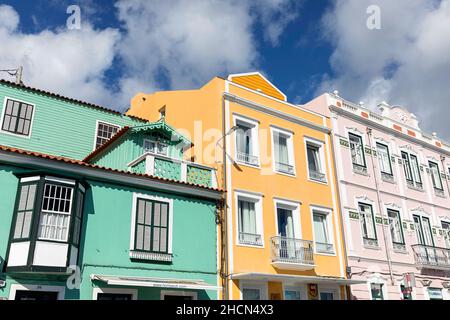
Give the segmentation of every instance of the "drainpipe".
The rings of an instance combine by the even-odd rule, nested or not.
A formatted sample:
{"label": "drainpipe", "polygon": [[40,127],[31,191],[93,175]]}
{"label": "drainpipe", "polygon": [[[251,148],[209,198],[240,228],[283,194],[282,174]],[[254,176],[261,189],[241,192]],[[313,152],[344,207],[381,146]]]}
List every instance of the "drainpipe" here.
{"label": "drainpipe", "polygon": [[[378,203],[378,208],[381,214],[382,222],[382,231],[384,240],[384,244],[388,263],[389,273],[392,286],[395,284],[394,279],[392,268],[392,263],[390,254],[390,250],[388,246],[388,241],[385,230],[384,221],[384,212],[382,208],[382,204],[377,175],[377,170],[375,162],[373,158],[372,149],[373,151],[372,144],[372,128],[367,127],[366,130],[368,136],[369,146],[371,151],[370,156],[373,172]],[[388,222],[389,220],[387,216]],[[388,160],[391,161],[391,159]]]}
{"label": "drainpipe", "polygon": [[[343,204],[341,198],[340,185],[338,175],[335,155],[337,155],[337,151],[335,147],[333,130],[329,132],[331,147],[334,152],[332,154],[332,162],[334,174],[334,180],[336,183],[336,189],[338,206],[340,209],[340,225],[343,244],[343,253],[345,262],[346,270],[349,264],[348,262],[348,258],[346,240],[344,229],[343,219],[344,211]],[[351,296],[350,286],[346,285],[345,287],[347,298],[349,301]],[[347,276],[348,278],[348,274],[346,271]]]}
{"label": "drainpipe", "polygon": [[221,230],[221,257],[224,259],[221,263],[221,273],[223,288],[224,289],[222,299],[225,300],[229,300],[229,295],[228,266],[229,261],[228,252],[228,238],[227,207],[227,188],[226,153],[226,149],[227,145],[225,135],[226,137],[225,127],[226,123],[225,106],[225,97],[226,96],[222,95],[222,135],[223,139],[222,158],[222,187],[224,191],[222,195],[222,199],[223,207],[222,205]]}

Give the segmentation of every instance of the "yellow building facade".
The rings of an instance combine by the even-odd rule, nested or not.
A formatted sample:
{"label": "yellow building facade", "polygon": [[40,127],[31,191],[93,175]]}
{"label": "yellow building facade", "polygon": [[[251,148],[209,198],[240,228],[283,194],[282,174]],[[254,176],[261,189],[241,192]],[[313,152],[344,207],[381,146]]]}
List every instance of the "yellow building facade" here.
{"label": "yellow building facade", "polygon": [[346,257],[334,161],[330,136],[330,119],[287,102],[286,96],[259,72],[231,75],[227,79],[216,77],[197,90],[163,91],[150,94],[139,93],[132,100],[128,114],[155,121],[162,117],[193,141],[191,156],[196,162],[216,168],[217,185],[224,190],[224,209],[220,216],[221,230],[218,240],[218,256],[221,262],[219,284],[225,289],[218,295],[224,299],[346,299],[346,287],[355,281],[346,278]]}

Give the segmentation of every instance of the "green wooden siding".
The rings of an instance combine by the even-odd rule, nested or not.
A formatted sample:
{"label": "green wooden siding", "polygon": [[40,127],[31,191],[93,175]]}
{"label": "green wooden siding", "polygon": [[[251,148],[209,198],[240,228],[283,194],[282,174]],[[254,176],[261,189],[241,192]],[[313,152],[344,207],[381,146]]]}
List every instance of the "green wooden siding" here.
{"label": "green wooden siding", "polygon": [[[82,271],[80,287],[76,288],[66,288],[66,282],[55,276],[50,276],[38,273],[14,276],[13,274],[4,275],[0,274],[0,278],[6,279],[6,288],[0,288],[0,297],[8,297],[11,285],[17,283],[21,284],[54,285],[65,287],[65,299],[92,299],[94,286],[109,287],[103,283],[89,280],[90,274],[183,279],[200,279],[211,285],[217,285],[217,232],[215,220],[215,205],[213,201],[194,199],[184,196],[98,181],[86,180],[89,187],[86,192],[81,238],[79,263]],[[133,194],[171,199],[173,204],[172,245],[173,258],[171,264],[151,261],[137,261],[130,259],[130,242],[132,226],[133,202]],[[2,192],[0,200],[0,258],[5,259],[18,183],[18,179],[14,174],[25,170],[17,167],[0,166],[0,177]],[[129,287],[138,290],[138,299],[159,299],[162,288],[143,288]],[[196,290],[200,299],[216,299],[217,292],[213,290]],[[48,172],[57,177],[60,172]]]}
{"label": "green wooden siding", "polygon": [[65,101],[61,99],[0,83],[0,114],[2,114],[6,98],[7,97],[35,105],[34,114],[30,137],[23,137],[4,133],[0,131],[0,145],[4,145],[23,149],[33,151],[77,159],[82,159],[89,154],[93,150],[96,131],[97,120],[121,126],[132,126],[145,123],[136,119],[80,104]]}

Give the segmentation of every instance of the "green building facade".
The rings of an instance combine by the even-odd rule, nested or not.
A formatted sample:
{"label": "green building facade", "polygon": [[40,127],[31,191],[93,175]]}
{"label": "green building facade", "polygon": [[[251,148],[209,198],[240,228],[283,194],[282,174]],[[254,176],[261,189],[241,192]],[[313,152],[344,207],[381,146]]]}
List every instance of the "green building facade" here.
{"label": "green building facade", "polygon": [[[0,136],[0,299],[105,299],[112,300],[139,299],[216,299],[218,295],[217,228],[217,206],[222,196],[216,188],[215,174],[212,169],[183,160],[183,154],[192,144],[162,120],[155,123],[149,123],[102,108],[37,90],[0,81],[0,98],[3,102]],[[98,125],[104,122],[117,126],[113,131]]]}

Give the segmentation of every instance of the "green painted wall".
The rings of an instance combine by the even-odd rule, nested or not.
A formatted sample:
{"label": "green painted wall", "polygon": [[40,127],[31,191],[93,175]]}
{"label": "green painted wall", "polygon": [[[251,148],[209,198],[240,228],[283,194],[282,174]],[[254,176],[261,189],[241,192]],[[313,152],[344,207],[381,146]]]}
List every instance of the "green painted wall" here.
{"label": "green painted wall", "polygon": [[19,100],[35,105],[34,114],[30,138],[7,134],[0,132],[0,145],[4,145],[34,151],[55,155],[78,159],[82,159],[89,154],[93,150],[96,131],[96,121],[98,120],[122,126],[131,126],[146,123],[129,117],[78,104],[68,102],[42,94],[0,83],[0,113],[2,115],[6,97]]}
{"label": "green painted wall", "polygon": [[[118,140],[103,153],[91,162],[101,166],[123,170],[127,170],[127,164],[136,159],[144,153],[144,140],[147,139],[152,140],[151,132],[138,131],[140,132],[130,132]],[[181,160],[182,158],[182,151],[180,146],[175,142],[163,141],[168,144],[168,157]],[[179,166],[181,164],[175,163]]]}
{"label": "green painted wall", "polygon": [[[213,286],[217,285],[217,257],[215,213],[215,206],[213,202],[135,188],[96,181],[87,181],[90,186],[87,190],[85,199],[83,224],[79,259],[82,281],[79,289],[66,290],[65,299],[92,299],[93,287],[103,285],[97,282],[93,283],[89,278],[91,274],[133,276],[204,280]],[[133,192],[149,195],[171,198],[173,202],[173,262],[169,264],[148,261],[142,262],[133,261],[129,258]],[[5,258],[16,196],[18,179],[13,173],[24,171],[16,167],[0,166],[0,257]],[[6,288],[0,289],[0,297],[8,297],[11,284],[65,285],[65,280],[60,277],[48,277],[38,274],[30,276],[17,276],[8,275]],[[139,288],[138,299],[159,299],[161,289],[153,288]],[[198,294],[198,299],[216,299],[217,292],[200,290]],[[0,279],[6,276],[0,273]],[[58,175],[57,171],[51,174]]]}

